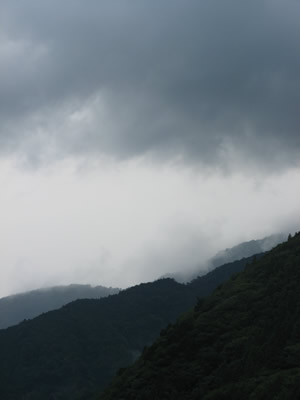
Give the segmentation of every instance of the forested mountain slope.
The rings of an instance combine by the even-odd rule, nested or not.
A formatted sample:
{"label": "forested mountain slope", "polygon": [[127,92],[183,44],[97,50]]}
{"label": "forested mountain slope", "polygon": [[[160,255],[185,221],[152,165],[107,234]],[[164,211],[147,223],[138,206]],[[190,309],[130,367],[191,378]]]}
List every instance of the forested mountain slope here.
{"label": "forested mountain slope", "polygon": [[111,378],[118,368],[130,364],[139,354],[145,345],[152,343],[162,328],[175,319],[178,314],[188,309],[195,298],[186,287],[170,279],[166,279],[152,283],[140,285],[100,300],[79,300],[65,306],[58,310],[44,314],[30,321],[26,321],[16,326],[0,331],[0,399],[8,399],[76,399],[101,387]]}
{"label": "forested mountain slope", "polygon": [[161,330],[176,319],[178,315],[194,306],[198,297],[205,296],[226,279],[253,261],[251,257],[218,268],[206,276],[198,278],[187,285],[180,284],[171,279],[165,279],[127,289],[116,295],[97,300],[78,300],[63,307],[59,310],[46,313],[32,320],[24,322],[16,326],[0,331],[0,398],[10,400],[58,399],[63,400],[88,398],[91,394],[101,390],[109,381],[120,367],[128,366],[139,356],[145,345],[150,345],[158,337]]}
{"label": "forested mountain slope", "polygon": [[268,251],[275,247],[277,245],[287,240],[287,234],[280,233],[282,234],[274,234],[266,237],[262,239],[252,240],[245,242],[243,242],[231,248],[220,251],[213,257],[209,260],[209,264],[208,266],[210,270],[215,268],[226,263],[232,262],[239,259],[252,256],[252,255]]}
{"label": "forested mountain slope", "polygon": [[0,298],[0,329],[2,329],[17,324],[25,319],[31,319],[45,312],[59,308],[68,303],[77,299],[88,298],[99,298],[118,293],[120,289],[114,288],[109,288],[101,286],[97,286],[93,287],[89,285],[71,284],[73,285],[62,286],[58,286],[42,289],[33,290],[28,292]]}
{"label": "forested mountain slope", "polygon": [[228,400],[248,399],[253,400],[283,400],[300,398],[300,233],[287,241],[246,267],[245,271],[237,275],[219,288],[210,296],[199,301],[194,310],[186,314],[175,324],[162,331],[160,338],[149,348],[145,349],[140,359],[131,367],[121,372],[105,393],[98,398],[102,400],[170,400]]}
{"label": "forested mountain slope", "polygon": [[[118,293],[120,289],[116,288],[109,288],[98,285],[94,287],[90,285],[76,284],[62,286],[57,286],[34,290],[18,294],[0,298],[0,330],[19,323],[25,319],[31,319],[45,312],[57,309],[70,302],[78,299],[93,298],[99,298]],[[211,287],[211,283],[215,285],[215,280],[220,279],[219,283],[228,278],[231,272],[236,272],[239,270],[239,265],[234,261],[259,253],[263,250],[268,250],[273,244],[284,240],[282,235],[273,235],[261,240],[254,240],[242,243],[232,248],[220,252],[210,260],[209,269],[212,270],[212,275],[208,274],[203,276],[206,280],[207,286],[201,281],[201,291],[203,290],[204,295],[208,294],[216,286]],[[229,267],[223,270],[227,276],[223,276],[223,273],[214,273],[215,268],[226,263],[233,265],[233,271]],[[244,260],[240,261],[243,265]]]}
{"label": "forested mountain slope", "polygon": [[210,259],[199,264],[198,269],[191,271],[183,271],[172,274],[169,274],[164,277],[170,277],[174,279],[179,282],[187,282],[198,277],[203,275],[205,270],[207,273],[222,265],[234,262],[243,258],[247,258],[257,254],[263,253],[270,250],[274,247],[280,243],[284,242],[287,238],[287,234],[280,233],[268,236],[262,239],[252,240],[240,243],[231,248],[229,248],[220,251],[214,256]]}

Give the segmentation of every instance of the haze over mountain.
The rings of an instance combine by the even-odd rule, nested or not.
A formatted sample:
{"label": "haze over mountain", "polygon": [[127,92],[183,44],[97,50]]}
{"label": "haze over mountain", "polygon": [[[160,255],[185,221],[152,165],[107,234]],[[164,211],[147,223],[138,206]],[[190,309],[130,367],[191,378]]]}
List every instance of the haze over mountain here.
{"label": "haze over mountain", "polygon": [[1,0],[0,5],[0,221],[0,297],[37,288],[68,284],[74,282],[123,288],[180,270],[184,266],[188,271],[201,260],[210,258],[220,249],[277,232],[295,232],[300,216],[300,141],[299,137],[300,71],[299,25],[300,3],[294,0],[254,0],[250,2],[235,0],[189,0],[140,1],[116,0],[63,2],[58,0]]}
{"label": "haze over mountain", "polygon": [[[122,359],[127,363],[135,357],[146,342],[154,340],[161,328],[170,321],[195,297],[194,282],[186,286],[169,279],[138,286],[142,282],[151,282],[164,274],[187,273],[199,265],[199,274],[208,269],[198,262],[210,259],[220,250],[277,232],[292,233],[299,229],[300,167],[300,45],[300,2],[296,0],[163,0],[107,0],[95,1],[25,0],[0,0],[0,297],[39,288],[66,285],[72,282],[130,289],[100,300],[82,300],[0,332],[0,397],[9,400],[41,400],[51,391],[60,396],[91,394],[112,376]],[[263,282],[236,279],[245,288],[251,314],[245,314],[247,321],[257,317],[253,338],[277,338],[269,329],[278,314],[289,328],[296,330],[285,303],[299,298],[293,292],[297,283],[282,279],[275,261],[274,282],[268,272],[259,274]],[[217,319],[213,327],[223,341],[222,312],[232,328],[241,310],[235,299],[244,300],[238,289],[229,299],[216,295],[218,309],[207,307]],[[275,350],[273,362],[288,367],[287,375],[279,375],[283,382],[292,382],[299,374],[290,375],[290,365],[298,360],[298,350],[291,332],[280,329],[280,340],[285,337],[292,345],[292,360],[289,347],[268,347],[268,351]],[[251,355],[245,354],[244,337],[234,336],[234,344],[227,342],[226,352],[210,347],[204,357],[211,366],[220,356],[234,373],[232,352],[242,354],[251,366]],[[272,365],[265,364],[272,386],[270,392],[276,395],[277,378]],[[264,374],[251,342],[247,340],[253,353],[253,365]],[[193,328],[186,340],[205,340]],[[220,374],[208,379],[213,386],[224,377]],[[194,327],[203,320],[197,315],[188,322]],[[252,329],[246,323],[241,328],[246,338]],[[285,304],[274,309],[270,305],[272,301]],[[297,321],[296,310],[291,304],[292,316]],[[130,376],[124,387],[132,389]],[[263,303],[267,289],[270,303]],[[281,293],[279,285],[285,282],[287,286]],[[249,372],[250,386],[256,378]],[[290,264],[287,270],[298,278]],[[201,380],[199,391],[208,383]],[[261,310],[268,327],[258,314]],[[99,303],[107,306],[99,312]],[[100,369],[104,380],[98,379]]]}
{"label": "haze over mountain", "polygon": [[270,250],[278,244],[286,240],[288,235],[286,234],[273,234],[273,235],[266,237],[262,239],[253,240],[245,242],[238,244],[234,247],[219,251],[216,255],[209,259],[199,263],[197,267],[190,270],[183,269],[176,273],[170,274],[166,274],[165,277],[169,277],[173,278],[179,282],[187,282],[199,276],[204,274],[213,269],[224,264],[260,253]]}
{"label": "haze over mountain", "polygon": [[[118,293],[119,289],[100,286],[93,287],[89,285],[72,284],[67,286],[60,286],[49,288],[39,289],[2,298],[0,298],[0,329],[16,324],[26,319],[30,319],[48,311],[56,309],[72,301],[83,298],[99,298]],[[163,277],[169,277],[173,278],[179,282],[187,282],[198,277],[198,275],[203,275],[210,270],[212,270],[221,265],[266,251],[283,241],[287,237],[283,234],[276,234],[263,239],[245,242],[228,249],[218,252],[216,256],[204,263],[194,271],[187,271],[183,268],[183,273],[167,274]]]}
{"label": "haze over mountain", "polygon": [[108,296],[119,292],[119,289],[100,286],[93,287],[89,285],[72,284],[72,285],[47,288],[35,290],[6,297],[0,299],[0,329],[16,324],[26,319],[30,319],[48,311],[56,309],[72,301],[83,298],[99,298]]}
{"label": "haze over mountain", "polygon": [[286,240],[288,236],[287,234],[276,234],[269,236],[262,239],[253,240],[246,242],[241,243],[231,248],[228,248],[217,253],[209,262],[208,268],[213,269],[220,265],[240,259],[244,257],[249,257],[252,255],[268,251]]}

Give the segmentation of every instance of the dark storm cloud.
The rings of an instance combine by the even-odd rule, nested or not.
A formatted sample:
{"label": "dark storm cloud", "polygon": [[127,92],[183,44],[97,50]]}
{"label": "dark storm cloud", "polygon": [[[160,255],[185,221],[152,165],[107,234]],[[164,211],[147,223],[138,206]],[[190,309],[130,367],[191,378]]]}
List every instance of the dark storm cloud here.
{"label": "dark storm cloud", "polygon": [[[26,151],[30,152],[34,141],[45,144],[52,140],[62,153],[79,151],[107,153],[123,157],[130,157],[147,153],[174,156],[179,155],[206,163],[221,162],[234,152],[272,164],[294,163],[299,159],[300,145],[300,48],[298,42],[300,35],[300,3],[295,0],[255,0],[251,2],[236,0],[146,1],[142,0],[90,1],[27,0],[23,1],[1,1],[0,10],[0,86],[0,136],[2,147],[17,148],[27,139]],[[88,121],[60,129],[52,123],[84,108],[90,110]],[[98,113],[99,97],[105,105],[105,112]]]}

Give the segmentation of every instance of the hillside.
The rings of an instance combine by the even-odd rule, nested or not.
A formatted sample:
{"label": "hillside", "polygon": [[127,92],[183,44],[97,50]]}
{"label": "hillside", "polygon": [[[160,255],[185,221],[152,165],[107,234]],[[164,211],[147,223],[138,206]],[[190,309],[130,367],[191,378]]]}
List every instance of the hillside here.
{"label": "hillside", "polygon": [[241,259],[250,257],[257,254],[263,253],[270,250],[274,247],[280,243],[284,242],[287,238],[287,234],[273,234],[262,239],[252,240],[240,243],[239,244],[227,249],[219,251],[216,255],[211,258],[198,266],[197,270],[189,271],[184,271],[165,275],[165,277],[169,277],[173,278],[177,281],[182,283],[187,282],[217,268],[218,267]]}
{"label": "hillside", "polygon": [[[92,299],[105,297],[119,292],[118,288],[110,288],[99,286],[92,287],[91,285],[73,284],[65,286],[57,286],[34,290],[18,294],[0,298],[0,330],[17,324],[26,319],[31,319],[43,313],[60,308],[68,303],[78,299]],[[194,286],[198,285],[200,291],[199,296],[207,295],[220,283],[229,278],[230,275],[239,271],[244,265],[244,259],[267,250],[276,243],[283,240],[283,235],[273,235],[261,240],[254,240],[242,243],[232,248],[221,251],[209,261],[209,273],[202,276],[203,281],[194,274]],[[222,268],[219,273],[218,267],[228,263],[227,268]],[[184,281],[178,275],[173,277],[175,280]],[[164,277],[172,278],[172,275]],[[241,260],[240,263],[235,260]]]}
{"label": "hillside", "polygon": [[97,300],[79,300],[65,306],[59,310],[46,313],[30,321],[26,321],[16,326],[0,331],[0,398],[11,400],[29,400],[41,399],[46,400],[56,398],[63,400],[89,398],[90,394],[102,390],[120,367],[128,366],[139,356],[145,345],[150,345],[158,337],[161,330],[176,319],[178,315],[194,306],[196,299],[209,293],[222,282],[234,273],[244,268],[253,258],[241,260],[216,269],[206,276],[195,280],[189,285],[180,284],[170,279],[160,280],[152,283],[144,284],[122,291],[117,295]]}
{"label": "hillside", "polygon": [[6,328],[17,324],[25,319],[31,319],[45,312],[59,308],[68,303],[77,299],[90,298],[99,298],[118,293],[120,289],[112,288],[108,288],[101,286],[97,286],[93,287],[89,285],[72,284],[67,286],[58,286],[42,289],[35,290],[2,298],[0,298],[0,329]]}
{"label": "hillside", "polygon": [[104,400],[170,400],[199,400],[238,400],[242,399],[259,400],[283,400],[300,398],[300,232],[283,244],[278,246],[260,259],[247,266],[244,272],[234,277],[205,299],[200,300],[194,310],[186,314],[175,324],[162,331],[160,338],[149,348],[145,349],[140,359],[130,368],[123,370],[108,389],[99,399]]}
{"label": "hillside", "polygon": [[269,251],[277,245],[287,240],[287,234],[273,234],[262,239],[252,240],[240,243],[231,248],[226,249],[218,252],[215,256],[210,259],[208,265],[209,271],[223,264],[228,263],[263,252]]}
{"label": "hillside", "polygon": [[0,331],[0,399],[51,399],[56,396],[61,399],[78,399],[81,395],[90,393],[103,386],[113,375],[118,368],[130,364],[141,352],[145,344],[151,344],[162,328],[175,319],[178,314],[190,307],[193,300],[186,287],[171,280],[167,279],[148,284],[140,285],[119,293],[120,294],[97,300],[79,300],[69,304],[58,310],[44,314],[30,321],[26,321],[16,326]]}

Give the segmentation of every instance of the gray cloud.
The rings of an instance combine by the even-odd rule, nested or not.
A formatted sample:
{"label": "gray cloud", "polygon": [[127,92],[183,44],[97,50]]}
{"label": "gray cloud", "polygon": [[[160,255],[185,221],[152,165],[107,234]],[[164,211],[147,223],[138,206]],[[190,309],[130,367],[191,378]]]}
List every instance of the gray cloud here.
{"label": "gray cloud", "polygon": [[21,3],[11,0],[1,2],[0,9],[1,36],[0,41],[0,138],[2,151],[20,151],[31,157],[50,152],[54,157],[77,153],[107,154],[123,158],[128,158],[150,153],[165,157],[177,156],[211,165],[215,163],[225,165],[233,155],[274,167],[293,164],[299,161],[300,139],[299,131],[300,119],[298,107],[300,103],[300,49],[298,44],[300,3],[294,0],[274,1],[203,0],[128,1],[44,1],[30,0]]}

